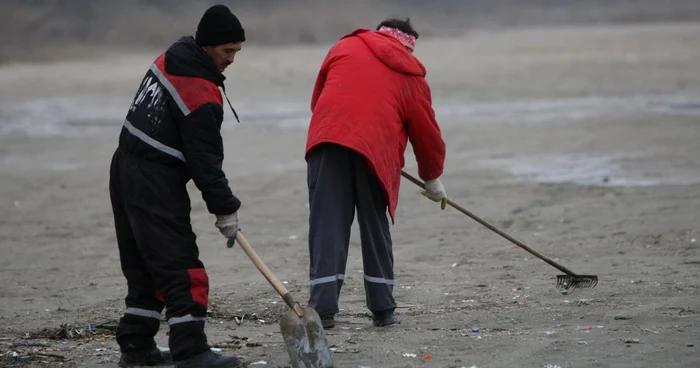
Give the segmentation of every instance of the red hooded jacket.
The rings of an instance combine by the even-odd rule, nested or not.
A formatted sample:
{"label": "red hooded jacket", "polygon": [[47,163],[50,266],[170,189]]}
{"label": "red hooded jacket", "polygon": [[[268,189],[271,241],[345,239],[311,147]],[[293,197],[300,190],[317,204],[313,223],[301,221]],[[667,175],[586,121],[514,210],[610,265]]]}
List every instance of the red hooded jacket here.
{"label": "red hooded jacket", "polygon": [[404,155],[408,138],[413,147],[418,167],[418,176],[424,180],[432,180],[442,176],[446,149],[432,106],[430,87],[425,79],[426,71],[422,63],[392,36],[364,29],[358,29],[341,38],[329,51],[320,69],[313,92],[311,104],[312,115],[307,137],[306,156],[318,144],[330,142],[347,147],[366,156],[371,171],[379,180],[385,192],[390,215],[393,223],[400,188],[401,170],[404,166]]}

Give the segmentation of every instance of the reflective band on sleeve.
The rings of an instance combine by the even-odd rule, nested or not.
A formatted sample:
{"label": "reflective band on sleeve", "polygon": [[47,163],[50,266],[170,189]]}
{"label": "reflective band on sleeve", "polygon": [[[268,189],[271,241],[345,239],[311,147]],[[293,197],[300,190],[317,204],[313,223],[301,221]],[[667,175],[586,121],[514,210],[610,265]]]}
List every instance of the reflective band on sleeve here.
{"label": "reflective band on sleeve", "polygon": [[127,308],[126,307],[125,314],[129,314],[144,317],[158,319],[162,318],[161,317],[161,312],[137,308]]}
{"label": "reflective band on sleeve", "polygon": [[366,275],[364,277],[366,281],[374,283],[378,283],[392,285],[394,284],[394,280],[382,278],[374,277]]}
{"label": "reflective band on sleeve", "polygon": [[156,64],[152,64],[150,69],[158,79],[161,83],[168,91],[174,100],[185,116],[189,115],[190,111],[186,104],[184,102],[181,97],[177,91],[171,83],[162,73]]}
{"label": "reflective band on sleeve", "polygon": [[309,282],[310,286],[326,283],[333,282],[340,280],[343,280],[345,275],[343,274],[337,274],[339,275],[330,276],[314,279]]}
{"label": "reflective band on sleeve", "polygon": [[140,130],[132,125],[128,120],[125,120],[124,125],[129,132],[141,140],[145,143],[162,152],[172,156],[186,163],[186,160],[183,153],[180,151],[165,145],[157,141]]}

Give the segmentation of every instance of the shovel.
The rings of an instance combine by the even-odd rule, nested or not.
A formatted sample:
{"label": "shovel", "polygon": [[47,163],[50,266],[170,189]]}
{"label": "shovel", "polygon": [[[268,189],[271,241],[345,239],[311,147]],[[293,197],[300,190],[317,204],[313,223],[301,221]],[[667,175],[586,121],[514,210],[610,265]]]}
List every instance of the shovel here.
{"label": "shovel", "polygon": [[291,309],[286,312],[280,319],[281,332],[291,360],[292,368],[332,368],[333,364],[325,333],[318,313],[312,308],[305,308],[295,301],[284,285],[267,267],[248,243],[239,230],[234,237],[230,237],[227,242],[227,247],[231,248],[236,241],[268,281]]}
{"label": "shovel", "polygon": [[[557,275],[557,281],[556,288],[559,290],[566,290],[569,292],[579,288],[592,288],[596,286],[599,278],[595,275],[581,275],[577,274],[558,263],[532,249],[523,243],[517,240],[498,228],[448,199],[447,198],[446,203],[484,226],[540,259],[561,271],[565,273],[564,275]],[[421,188],[425,189],[425,185],[420,181],[409,174],[402,170],[401,172],[402,176]]]}

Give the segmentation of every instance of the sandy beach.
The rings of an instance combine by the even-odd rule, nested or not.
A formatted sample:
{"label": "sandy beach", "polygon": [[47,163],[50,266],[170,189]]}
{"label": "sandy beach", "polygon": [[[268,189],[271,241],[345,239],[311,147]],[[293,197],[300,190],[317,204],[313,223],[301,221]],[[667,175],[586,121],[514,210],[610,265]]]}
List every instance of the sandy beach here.
{"label": "sandy beach", "polygon": [[[449,198],[578,273],[599,275],[599,286],[562,296],[554,287],[558,271],[450,207],[443,212],[405,180],[392,232],[395,258],[397,314],[402,324],[386,328],[373,327],[364,299],[358,227],[355,223],[337,327],[327,332],[337,367],[700,367],[700,234],[700,23],[661,23],[648,25],[592,26],[475,31],[462,37],[420,40],[415,54],[426,65],[436,111],[448,149],[444,181]],[[109,332],[41,338],[43,329],[75,331],[119,319],[127,286],[120,269],[108,191],[109,164],[127,108],[147,67],[162,50],[130,52],[112,50],[90,59],[0,65],[0,277],[0,353],[15,352],[27,358],[21,367],[117,367],[118,346]],[[251,245],[300,301],[308,297],[306,166],[303,157],[312,86],[328,45],[245,47],[227,72],[227,93],[242,120],[240,124],[225,110],[225,170],[235,194],[242,200],[241,225]],[[195,186],[190,182],[193,226],[210,279],[210,316],[206,329],[211,344],[261,366],[282,367],[290,363],[276,321],[286,306],[239,247],[228,250]],[[409,146],[406,170],[416,175],[415,159]],[[163,323],[157,342],[167,347],[167,324]],[[0,366],[15,364],[1,359]]]}

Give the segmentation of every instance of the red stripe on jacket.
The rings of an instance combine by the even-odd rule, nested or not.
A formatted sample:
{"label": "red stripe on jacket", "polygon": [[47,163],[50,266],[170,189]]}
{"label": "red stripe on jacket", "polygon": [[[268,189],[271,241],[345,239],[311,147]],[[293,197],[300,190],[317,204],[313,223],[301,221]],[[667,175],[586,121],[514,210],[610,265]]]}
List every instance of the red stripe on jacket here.
{"label": "red stripe on jacket", "polygon": [[190,112],[195,110],[202,105],[209,103],[215,103],[219,105],[223,105],[223,98],[221,92],[215,84],[206,79],[188,76],[179,76],[168,73],[165,69],[165,53],[163,53],[153,62],[161,72],[173,86],[182,100],[190,111]]}

